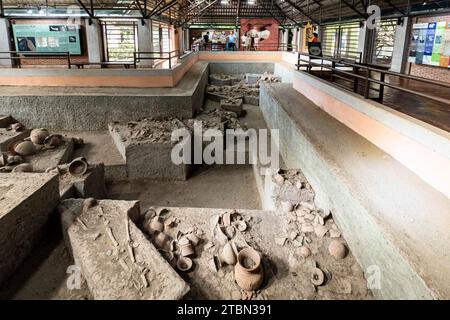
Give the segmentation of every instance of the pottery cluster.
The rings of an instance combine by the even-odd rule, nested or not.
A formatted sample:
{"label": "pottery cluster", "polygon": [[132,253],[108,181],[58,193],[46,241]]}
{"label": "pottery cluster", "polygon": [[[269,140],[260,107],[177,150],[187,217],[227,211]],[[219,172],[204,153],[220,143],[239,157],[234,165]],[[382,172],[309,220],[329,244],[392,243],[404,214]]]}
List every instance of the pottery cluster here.
{"label": "pottery cluster", "polygon": [[212,233],[215,239],[215,243],[223,244],[217,255],[213,256],[210,261],[210,269],[217,272],[219,268],[221,268],[226,265],[234,266],[234,277],[237,284],[241,289],[248,291],[255,291],[261,288],[264,278],[264,274],[260,254],[254,249],[247,245],[239,249],[234,239],[240,233],[247,231],[248,227],[247,221],[238,212],[234,211],[224,213],[220,216],[216,216],[211,220],[212,226]]}
{"label": "pottery cluster", "polygon": [[327,276],[318,266],[314,259],[315,253],[311,249],[314,240],[321,246],[327,247],[327,251],[333,259],[339,260],[343,259],[347,256],[348,250],[341,236],[340,232],[332,217],[331,212],[316,208],[314,201],[314,195],[313,190],[300,170],[284,170],[278,169],[273,172],[272,179],[274,186],[274,190],[277,207],[277,213],[280,217],[284,233],[275,239],[275,243],[280,246],[291,246],[297,249],[300,256],[305,259],[309,259],[312,261],[311,282],[316,286],[320,286],[326,283]]}
{"label": "pottery cluster", "polygon": [[[26,158],[34,155],[42,151],[55,148],[62,144],[65,141],[61,134],[51,134],[46,128],[38,128],[30,131],[30,135],[24,139],[12,141],[8,146],[8,152],[0,154],[0,171],[13,172],[34,172],[32,164],[28,163]],[[15,132],[21,132],[25,130],[25,127],[20,123],[12,123],[7,130]]]}
{"label": "pottery cluster", "polygon": [[202,241],[202,231],[196,228],[192,228],[184,232],[177,229],[179,220],[170,214],[170,211],[166,209],[157,209],[150,208],[144,216],[143,227],[146,232],[150,237],[152,242],[171,266],[183,272],[188,272],[194,267],[194,259],[197,255],[197,250],[199,250],[199,245]]}

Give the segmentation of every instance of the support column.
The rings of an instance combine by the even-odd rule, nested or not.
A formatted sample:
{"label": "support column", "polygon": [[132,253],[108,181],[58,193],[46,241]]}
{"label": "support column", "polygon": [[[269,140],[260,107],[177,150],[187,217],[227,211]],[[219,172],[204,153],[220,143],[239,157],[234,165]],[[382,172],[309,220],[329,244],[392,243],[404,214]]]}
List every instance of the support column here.
{"label": "support column", "polygon": [[286,50],[287,48],[289,36],[289,29],[285,29],[284,31],[283,38],[283,42],[282,40],[283,45],[282,50]]}
{"label": "support column", "polygon": [[[143,19],[144,25],[141,19],[138,23],[138,51],[143,52],[153,52],[153,41],[152,28],[152,24],[150,19]],[[140,65],[153,65],[153,60],[148,59],[144,59],[139,62]],[[146,57],[146,55],[140,55],[140,57]],[[148,58],[152,55],[147,55]]]}
{"label": "support column", "polygon": [[89,24],[89,19],[85,19],[86,33],[88,57],[90,63],[98,63],[103,61],[104,52],[103,49],[103,40],[101,26],[98,20],[91,19],[91,24]]}
{"label": "support column", "polygon": [[[11,40],[10,42],[11,37],[9,27],[10,25],[8,19],[4,18],[0,18],[0,52],[11,51]],[[2,66],[11,67],[13,62],[9,59],[0,59],[0,65]],[[12,55],[3,53],[1,55],[0,53],[0,58],[8,58]]]}
{"label": "support column", "polygon": [[397,25],[394,42],[394,47],[393,51],[390,71],[404,73],[406,65],[406,60],[408,48],[409,36],[409,32],[411,21],[411,19],[407,17],[403,17],[403,24]]}
{"label": "support column", "polygon": [[366,62],[367,60],[366,54],[365,50],[368,50],[367,44],[368,30],[366,27],[366,23],[365,21],[363,25],[360,29],[358,41],[358,51],[362,53],[361,60],[360,62]]}

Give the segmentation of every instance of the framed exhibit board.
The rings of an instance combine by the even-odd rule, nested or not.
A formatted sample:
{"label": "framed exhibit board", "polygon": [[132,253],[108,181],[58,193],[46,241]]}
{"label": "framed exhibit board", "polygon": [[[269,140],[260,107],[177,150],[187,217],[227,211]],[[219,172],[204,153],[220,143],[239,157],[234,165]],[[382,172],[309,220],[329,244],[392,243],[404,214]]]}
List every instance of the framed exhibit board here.
{"label": "framed exhibit board", "polygon": [[412,28],[411,35],[408,58],[408,62],[419,64],[450,68],[450,21],[439,21],[441,22],[421,23],[414,24]]}
{"label": "framed exhibit board", "polygon": [[24,52],[38,52],[51,54],[53,52],[69,52],[74,55],[80,55],[81,53],[80,25],[49,25],[39,24],[35,25],[21,24],[13,24],[13,33],[16,49],[17,51]]}

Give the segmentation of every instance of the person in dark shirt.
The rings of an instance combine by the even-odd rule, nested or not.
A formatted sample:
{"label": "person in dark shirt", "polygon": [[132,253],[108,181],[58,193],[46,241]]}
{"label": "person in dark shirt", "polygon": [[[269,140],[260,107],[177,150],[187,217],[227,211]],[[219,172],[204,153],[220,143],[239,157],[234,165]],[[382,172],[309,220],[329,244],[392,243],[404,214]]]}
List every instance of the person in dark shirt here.
{"label": "person in dark shirt", "polygon": [[207,48],[207,46],[209,42],[209,32],[208,32],[203,36],[205,51]]}

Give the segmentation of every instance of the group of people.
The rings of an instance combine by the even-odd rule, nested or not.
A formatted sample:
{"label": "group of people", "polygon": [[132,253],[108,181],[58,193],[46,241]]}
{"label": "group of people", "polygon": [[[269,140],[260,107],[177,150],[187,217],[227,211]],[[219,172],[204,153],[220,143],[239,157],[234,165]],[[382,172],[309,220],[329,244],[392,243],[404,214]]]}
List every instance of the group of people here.
{"label": "group of people", "polygon": [[227,36],[224,31],[218,35],[214,34],[214,39],[211,39],[210,33],[208,30],[203,36],[193,40],[193,46],[198,50],[223,50],[221,49],[233,51],[236,50],[236,43],[237,37],[233,30]]}

